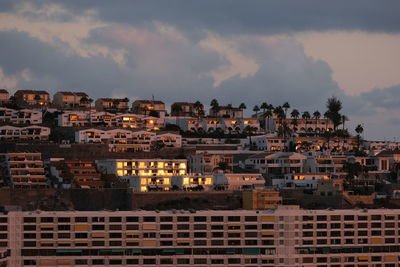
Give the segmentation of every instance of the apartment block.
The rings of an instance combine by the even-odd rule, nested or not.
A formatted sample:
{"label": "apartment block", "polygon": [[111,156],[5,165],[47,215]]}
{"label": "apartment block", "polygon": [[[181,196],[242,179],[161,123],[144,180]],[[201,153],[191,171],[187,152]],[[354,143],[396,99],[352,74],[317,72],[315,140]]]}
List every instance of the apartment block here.
{"label": "apartment block", "polygon": [[40,188],[47,187],[47,179],[45,175],[43,162],[41,159],[41,153],[4,153],[0,155],[0,163],[4,172],[4,175],[8,181],[9,185],[15,188]]}
{"label": "apartment block", "polygon": [[393,209],[323,210],[303,210],[295,206],[281,206],[273,210],[212,210],[192,212],[186,211],[143,211],[45,212],[41,211],[31,212],[18,211],[0,215],[1,246],[4,251],[10,250],[6,257],[9,266],[126,266],[220,266],[251,267],[296,266],[315,267],[319,266],[340,267],[382,266],[387,267],[397,266],[400,258],[399,237],[400,210]]}
{"label": "apartment block", "polygon": [[57,179],[64,184],[70,184],[74,188],[94,188],[99,189],[104,188],[105,182],[101,180],[101,173],[98,172],[95,162],[92,160],[61,160],[56,162],[52,162],[50,169],[52,175]]}
{"label": "apartment block", "polygon": [[242,192],[243,204],[243,208],[247,210],[262,210],[275,209],[279,206],[278,205],[282,204],[282,197],[280,197],[279,192],[280,191],[268,190],[253,190],[251,191],[244,191]]}
{"label": "apartment block", "polygon": [[50,139],[49,138],[50,132],[50,128],[46,127],[38,126],[33,126],[35,125],[24,127],[18,127],[10,126],[6,125],[8,126],[0,126],[0,140],[10,141],[29,140],[36,140],[41,141]]}
{"label": "apartment block", "polygon": [[120,178],[123,181],[127,183],[136,191],[144,192],[149,191],[169,190],[172,188],[171,177],[175,175],[187,175],[187,160],[183,159],[108,159],[106,160],[99,160],[96,162],[99,171],[106,174],[114,174]]}
{"label": "apartment block", "polygon": [[41,124],[42,122],[42,112],[37,110],[30,109],[26,109],[16,110],[3,107],[0,107],[0,123],[21,124]]}
{"label": "apartment block", "polygon": [[156,100],[137,100],[132,103],[132,112],[136,114],[147,115],[145,116],[151,115],[152,111],[157,113],[159,118],[164,118],[166,114],[166,111],[164,102]]}
{"label": "apartment block", "polygon": [[225,154],[216,154],[202,153],[198,154],[189,156],[189,173],[196,173],[209,174],[219,170],[223,170],[225,172],[233,172],[233,156],[228,154],[224,155]]}
{"label": "apartment block", "polygon": [[117,113],[118,112],[124,113],[128,111],[129,107],[129,99],[127,98],[100,98],[95,101],[95,107],[97,111],[104,111]]}
{"label": "apartment block", "polygon": [[45,107],[49,106],[50,100],[50,96],[48,92],[41,90],[19,90],[14,93],[15,103],[19,106],[36,106]]}
{"label": "apartment block", "polygon": [[8,103],[9,101],[9,92],[5,89],[0,89],[0,105],[3,105]]}
{"label": "apartment block", "polygon": [[86,93],[82,92],[67,92],[63,91],[61,92],[57,92],[53,97],[53,105],[58,108],[67,108],[86,107],[90,107],[91,101],[90,103],[89,97]]}

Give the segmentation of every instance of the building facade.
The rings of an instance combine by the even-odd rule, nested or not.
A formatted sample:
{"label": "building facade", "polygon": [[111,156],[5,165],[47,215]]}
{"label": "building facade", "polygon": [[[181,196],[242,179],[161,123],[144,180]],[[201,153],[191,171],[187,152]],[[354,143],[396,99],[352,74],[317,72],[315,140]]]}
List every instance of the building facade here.
{"label": "building facade", "polygon": [[303,210],[295,206],[280,206],[275,210],[215,210],[191,212],[187,211],[143,211],[45,212],[41,211],[31,212],[18,211],[0,215],[1,247],[6,252],[4,260],[12,267],[29,266],[193,266],[203,267],[207,266],[266,267],[280,266],[309,267],[325,266],[334,267],[346,266],[350,267],[373,266],[393,267],[398,265],[400,255],[399,238],[397,234],[399,230],[400,210],[389,209],[353,210]]}

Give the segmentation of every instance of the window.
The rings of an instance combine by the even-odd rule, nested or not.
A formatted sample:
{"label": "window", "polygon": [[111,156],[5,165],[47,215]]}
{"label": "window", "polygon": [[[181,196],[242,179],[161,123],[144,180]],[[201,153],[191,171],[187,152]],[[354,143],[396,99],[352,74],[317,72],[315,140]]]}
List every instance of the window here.
{"label": "window", "polygon": [[190,217],[186,216],[178,216],[177,219],[178,222],[189,222],[190,221]]}
{"label": "window", "polygon": [[223,222],[224,220],[223,216],[211,216],[211,221],[214,222]]}
{"label": "window", "polygon": [[152,216],[145,216],[144,218],[143,216],[143,221],[146,222],[155,222],[156,220],[156,218]]}
{"label": "window", "polygon": [[120,217],[110,217],[109,220],[109,222],[121,222],[122,220],[122,218]]}
{"label": "window", "polygon": [[233,221],[238,222],[240,221],[240,216],[228,216],[228,221],[231,222]]}
{"label": "window", "polygon": [[41,217],[41,220],[39,220],[43,223],[46,223],[53,222],[54,218],[52,217]]}
{"label": "window", "polygon": [[173,225],[171,224],[161,224],[160,227],[161,230],[172,230],[173,229]]}
{"label": "window", "polygon": [[75,222],[87,222],[88,221],[87,217],[76,217],[75,220]]}
{"label": "window", "polygon": [[133,216],[129,217],[126,217],[126,222],[138,222],[139,220],[139,218],[135,216],[136,217],[131,217]]}
{"label": "window", "polygon": [[68,217],[59,217],[58,220],[58,222],[70,222],[70,218]]}
{"label": "window", "polygon": [[190,226],[189,224],[178,224],[177,227],[178,230],[188,230]]}
{"label": "window", "polygon": [[171,216],[161,216],[160,218],[160,222],[172,222],[173,221],[173,217]]}
{"label": "window", "polygon": [[207,221],[207,217],[205,216],[195,216],[194,218],[194,222],[206,222]]}
{"label": "window", "polygon": [[257,220],[257,216],[245,216],[245,221],[248,222],[256,222]]}
{"label": "window", "polygon": [[92,225],[92,230],[104,230],[105,228],[105,226],[103,225]]}

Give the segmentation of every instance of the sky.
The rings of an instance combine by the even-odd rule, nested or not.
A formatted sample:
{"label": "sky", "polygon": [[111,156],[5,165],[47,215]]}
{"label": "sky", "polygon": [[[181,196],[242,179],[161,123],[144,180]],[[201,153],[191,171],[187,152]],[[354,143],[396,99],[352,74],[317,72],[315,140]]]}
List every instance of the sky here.
{"label": "sky", "polygon": [[207,106],[214,97],[222,104],[238,105],[244,101],[249,115],[253,106],[266,102],[276,106],[288,101],[292,108],[312,113],[317,110],[324,114],[326,100],[334,95],[343,102],[343,112],[351,119],[345,124],[352,133],[357,124],[364,125],[364,138],[371,139],[400,141],[400,4],[399,0],[340,0],[332,1],[310,0],[205,0],[199,1],[177,0],[159,1],[147,0],[139,1],[80,0],[58,1],[34,0],[30,1],[2,0],[0,4],[0,88],[6,88],[12,93],[19,89],[41,89],[53,94],[58,91],[85,91],[94,99],[101,97],[128,97],[132,102],[136,99],[155,99],[164,101],[168,105],[176,101],[194,101],[199,100]]}

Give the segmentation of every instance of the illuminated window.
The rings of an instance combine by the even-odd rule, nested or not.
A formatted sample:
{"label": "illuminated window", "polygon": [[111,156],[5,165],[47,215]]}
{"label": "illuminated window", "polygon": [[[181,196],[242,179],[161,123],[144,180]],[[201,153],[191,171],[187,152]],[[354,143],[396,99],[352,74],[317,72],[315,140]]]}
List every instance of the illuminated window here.
{"label": "illuminated window", "polygon": [[212,183],[212,178],[206,178],[206,180],[205,184],[207,185],[211,185]]}
{"label": "illuminated window", "polygon": [[164,168],[164,162],[158,162],[157,165],[158,168]]}
{"label": "illuminated window", "polygon": [[189,178],[185,177],[184,179],[183,177],[183,184],[185,185],[189,185]]}
{"label": "illuminated window", "polygon": [[147,179],[145,178],[141,178],[141,185],[146,185],[147,183]]}
{"label": "illuminated window", "polygon": [[184,169],[186,169],[186,164],[184,163],[180,163],[179,166],[179,168]]}
{"label": "illuminated window", "polygon": [[163,179],[164,183],[165,184],[170,184],[170,178],[165,178]]}
{"label": "illuminated window", "polygon": [[123,162],[117,162],[117,167],[118,169],[122,169],[123,167]]}
{"label": "illuminated window", "polygon": [[118,176],[123,176],[123,171],[122,170],[118,170],[117,173]]}
{"label": "illuminated window", "polygon": [[147,190],[147,186],[141,186],[141,190],[140,191],[142,192],[146,192]]}
{"label": "illuminated window", "polygon": [[180,170],[179,173],[180,174],[182,175],[186,174],[186,171],[184,170]]}

